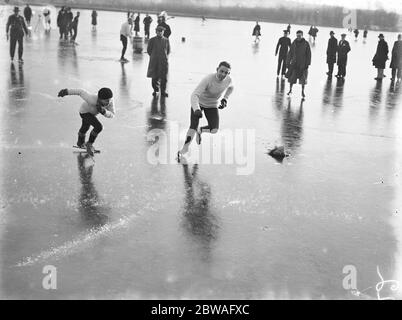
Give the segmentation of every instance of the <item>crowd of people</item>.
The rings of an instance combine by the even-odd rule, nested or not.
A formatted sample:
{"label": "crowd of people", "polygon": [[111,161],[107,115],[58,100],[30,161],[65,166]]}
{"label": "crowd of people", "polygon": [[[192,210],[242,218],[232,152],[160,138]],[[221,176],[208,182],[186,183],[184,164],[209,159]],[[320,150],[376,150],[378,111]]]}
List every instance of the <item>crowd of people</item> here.
{"label": "crowd of people", "polygon": [[[216,73],[210,75],[203,79],[192,95],[191,124],[183,147],[178,154],[178,159],[187,152],[190,143],[195,135],[199,144],[203,132],[215,133],[219,126],[218,108],[226,107],[228,98],[233,90],[233,85],[229,76],[231,69],[230,63],[223,61],[218,65]],[[287,78],[290,85],[288,96],[292,93],[293,85],[298,82],[302,87],[302,97],[305,98],[305,87],[308,77],[308,69],[312,62],[310,42],[305,39],[302,30],[296,31],[296,37],[292,42],[289,36],[292,26],[289,24],[283,31],[283,35],[278,41],[274,56],[278,56],[277,77]],[[145,40],[148,44],[146,50],[149,56],[147,77],[151,78],[152,94],[156,98],[159,94],[164,98],[168,97],[167,87],[168,61],[170,50],[169,38],[172,33],[170,26],[165,21],[169,18],[164,10],[158,17],[155,36],[150,38],[150,27],[153,21],[147,13],[143,19]],[[63,89],[59,95],[77,94],[82,96],[86,103],[94,106],[82,108],[92,115],[85,116],[81,115],[83,122],[79,135],[78,146],[82,146],[84,133],[88,130],[91,124],[94,128],[89,145],[89,152],[93,153],[92,145],[97,135],[101,130],[101,124],[93,119],[99,113],[109,117],[114,116],[114,106],[109,104],[113,95],[110,89],[104,87],[103,94],[99,93],[97,99],[85,92]],[[32,11],[28,4],[24,10],[24,17],[20,16],[18,7],[14,7],[14,14],[8,18],[6,29],[7,37],[10,41],[10,58],[14,59],[16,45],[18,44],[18,54],[19,62],[23,62],[23,35],[30,35],[27,25],[31,25]],[[326,54],[326,61],[328,65],[328,78],[333,76],[335,62],[338,67],[337,78],[343,80],[346,76],[346,71],[348,55],[352,48],[346,39],[347,35],[342,33],[340,42],[335,38],[335,31],[330,31]],[[78,27],[80,12],[77,12],[75,18],[70,7],[62,7],[58,13],[57,22],[61,40],[69,40],[75,44]],[[129,11],[120,29],[120,39],[122,46],[120,60],[123,64],[128,62],[125,56],[129,40],[139,37],[141,16]],[[376,51],[372,63],[378,71],[375,80],[382,81],[385,76],[384,71],[389,55],[388,45],[383,34],[380,34]],[[402,70],[402,37],[400,33],[393,46],[390,67],[392,71],[391,81],[401,82]],[[260,41],[261,27],[257,21],[252,33],[255,38],[255,43]],[[203,113],[207,116],[208,126],[198,129],[198,123]],[[98,13],[92,10],[91,19],[92,30],[96,30]],[[318,31],[317,26],[311,26],[308,33],[315,43]],[[50,28],[50,10],[44,9],[43,14]],[[354,33],[356,38],[360,32],[356,29]],[[367,28],[362,37],[367,38]],[[224,98],[220,99],[223,94]]]}

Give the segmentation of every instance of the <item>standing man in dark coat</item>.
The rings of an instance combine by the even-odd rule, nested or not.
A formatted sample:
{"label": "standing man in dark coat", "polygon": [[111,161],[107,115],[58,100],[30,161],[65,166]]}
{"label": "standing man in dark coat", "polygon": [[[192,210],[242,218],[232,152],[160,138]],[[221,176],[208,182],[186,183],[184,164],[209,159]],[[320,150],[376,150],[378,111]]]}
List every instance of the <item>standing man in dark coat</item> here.
{"label": "standing man in dark coat", "polygon": [[327,75],[330,77],[332,77],[334,66],[336,62],[336,56],[338,49],[338,42],[334,35],[335,34],[332,30],[330,33],[330,38],[328,41],[328,45],[326,53],[327,57],[328,70]]}
{"label": "standing man in dark coat", "polygon": [[395,76],[397,76],[398,82],[401,81],[402,73],[402,34],[398,34],[398,39],[399,40],[395,41],[392,51],[392,58],[391,62],[390,67],[392,70],[392,76],[391,81],[394,82],[395,80]]}
{"label": "standing man in dark coat", "polygon": [[97,22],[97,17],[98,15],[96,10],[93,10],[91,14],[92,21],[91,19],[92,30],[94,31],[96,30]]}
{"label": "standing man in dark coat", "polygon": [[166,16],[163,14],[162,14],[158,16],[158,26],[162,26],[160,27],[164,28],[163,37],[164,37],[168,39],[169,38],[171,34],[171,30],[169,25],[166,22]]}
{"label": "standing man in dark coat", "polygon": [[296,33],[297,37],[291,45],[289,53],[287,56],[288,76],[288,80],[290,84],[290,91],[286,94],[291,95],[292,91],[293,84],[295,84],[299,78],[299,82],[302,86],[302,96],[304,100],[305,94],[304,89],[307,82],[308,72],[308,68],[311,63],[311,51],[309,43],[303,38],[303,33],[300,29]]}
{"label": "standing man in dark coat", "polygon": [[150,26],[153,20],[147,13],[146,16],[143,21],[144,25],[144,31],[146,40],[147,39],[149,39],[150,33]]}
{"label": "standing man in dark coat", "polygon": [[65,7],[63,6],[58,13],[57,20],[57,25],[59,29],[60,37],[61,40],[64,34],[63,25],[63,24],[65,12]]}
{"label": "standing man in dark coat", "polygon": [[23,55],[23,38],[24,34],[28,36],[28,29],[25,22],[24,18],[19,14],[19,8],[14,6],[14,14],[9,16],[6,27],[7,40],[10,39],[10,53],[11,61],[13,61],[17,42],[18,42],[18,54],[19,62],[22,63],[23,61],[22,57]]}
{"label": "standing man in dark coat", "polygon": [[30,25],[32,16],[32,10],[28,4],[27,4],[25,8],[24,9],[24,13],[23,11],[25,19],[28,25]]}
{"label": "standing man in dark coat", "polygon": [[277,71],[277,77],[279,77],[279,75],[281,68],[281,64],[282,66],[282,76],[284,76],[286,72],[286,63],[288,51],[291,46],[291,41],[288,37],[287,34],[288,34],[287,30],[283,30],[284,36],[279,39],[276,47],[275,56],[279,53]]}
{"label": "standing man in dark coat", "polygon": [[137,13],[137,15],[134,21],[134,26],[135,36],[138,36],[138,34],[140,30],[140,13]]}
{"label": "standing man in dark coat", "polygon": [[166,91],[167,78],[168,68],[168,56],[170,52],[170,47],[169,40],[163,36],[164,31],[163,27],[157,25],[156,30],[156,36],[150,39],[147,47],[147,51],[150,57],[147,74],[147,78],[152,78],[153,96],[155,97],[159,91],[159,80],[160,82],[160,88],[162,97],[168,97],[168,93]]}
{"label": "standing man in dark coat", "polygon": [[287,32],[290,36],[291,29],[291,26],[292,25],[288,24],[287,28]]}
{"label": "standing man in dark coat", "polygon": [[374,80],[380,80],[380,81],[385,77],[384,72],[385,67],[386,69],[386,62],[388,59],[388,53],[389,51],[387,42],[384,40],[384,36],[385,35],[381,34],[377,37],[380,39],[378,43],[377,48],[375,55],[372,60],[373,64],[377,69],[377,76]]}
{"label": "standing man in dark coat", "polygon": [[346,70],[348,54],[351,50],[350,46],[348,41],[345,40],[346,36],[346,34],[341,34],[341,39],[339,43],[337,52],[338,54],[338,59],[337,63],[338,67],[338,73],[335,77],[343,79],[346,75]]}

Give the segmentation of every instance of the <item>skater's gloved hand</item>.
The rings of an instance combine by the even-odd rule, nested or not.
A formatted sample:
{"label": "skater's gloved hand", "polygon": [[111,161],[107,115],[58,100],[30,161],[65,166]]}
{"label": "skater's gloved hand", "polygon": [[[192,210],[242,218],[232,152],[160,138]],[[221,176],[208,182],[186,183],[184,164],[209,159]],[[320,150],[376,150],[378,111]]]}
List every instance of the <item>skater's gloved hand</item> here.
{"label": "skater's gloved hand", "polygon": [[59,97],[63,97],[67,95],[68,95],[68,89],[63,89],[59,91],[58,96]]}
{"label": "skater's gloved hand", "polygon": [[200,109],[198,109],[194,111],[194,115],[199,118],[202,118],[202,113]]}
{"label": "skater's gloved hand", "polygon": [[106,111],[107,110],[103,107],[99,107],[101,108],[98,108],[99,113],[102,113],[100,114],[105,115]]}
{"label": "skater's gloved hand", "polygon": [[227,101],[224,97],[222,100],[221,98],[221,103],[219,107],[217,108],[221,109],[225,108],[227,105]]}

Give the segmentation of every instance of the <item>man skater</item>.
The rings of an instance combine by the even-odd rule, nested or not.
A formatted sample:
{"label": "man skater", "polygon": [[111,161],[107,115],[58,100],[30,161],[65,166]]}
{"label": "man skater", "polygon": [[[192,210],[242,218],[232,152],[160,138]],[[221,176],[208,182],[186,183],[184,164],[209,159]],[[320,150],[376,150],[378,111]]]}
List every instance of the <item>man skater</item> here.
{"label": "man skater", "polygon": [[398,39],[399,40],[395,41],[392,51],[392,58],[391,62],[390,67],[392,70],[392,76],[391,81],[394,82],[397,77],[397,82],[401,82],[402,72],[402,34],[398,34]]}
{"label": "man skater", "polygon": [[6,26],[7,41],[10,39],[10,53],[11,61],[13,61],[17,42],[18,42],[18,58],[20,63],[24,62],[22,58],[23,54],[23,40],[24,34],[28,36],[28,31],[29,32],[24,19],[19,13],[19,8],[14,6],[14,14],[9,16]]}
{"label": "man skater", "polygon": [[133,21],[131,17],[127,19],[127,21],[122,24],[120,32],[120,40],[122,43],[123,48],[122,49],[120,60],[122,62],[129,62],[129,60],[124,57],[127,48],[128,38],[132,38],[132,27]]}
{"label": "man skater", "polygon": [[[230,64],[224,61],[219,64],[216,72],[205,77],[199,84],[191,95],[191,106],[190,127],[187,132],[185,141],[183,147],[177,154],[178,161],[180,161],[182,155],[187,153],[192,140],[195,134],[198,134],[196,140],[199,145],[201,142],[201,134],[205,132],[212,133],[212,134],[217,133],[219,126],[219,115],[218,108],[223,110],[227,105],[227,100],[233,91],[234,87],[233,86],[231,77],[229,76],[231,68]],[[208,122],[208,125],[198,129],[200,117],[201,119],[203,110]],[[220,100],[220,105],[218,105]]]}
{"label": "man skater", "polygon": [[170,44],[168,39],[162,36],[164,28],[160,26],[156,26],[156,36],[150,39],[147,48],[147,52],[150,57],[147,74],[147,78],[152,78],[153,96],[155,97],[159,91],[159,80],[160,82],[160,88],[162,97],[168,97],[168,93],[166,91],[167,78],[168,68],[168,56],[170,53]]}
{"label": "man skater", "polygon": [[[101,88],[96,95],[88,93],[86,90],[80,89],[63,89],[58,92],[58,97],[63,97],[67,95],[79,95],[84,101],[81,106],[79,112],[82,119],[82,125],[78,133],[77,147],[84,148],[85,146],[89,155],[93,156],[95,150],[93,145],[99,133],[103,130],[103,126],[97,118],[96,116],[100,113],[107,118],[113,118],[115,115],[115,110],[112,91],[108,88]],[[87,143],[85,143],[85,136],[90,127],[91,126],[94,128],[91,132]]]}
{"label": "man skater", "polygon": [[327,55],[328,72],[327,73],[328,77],[332,77],[334,66],[336,62],[336,57],[338,49],[338,42],[336,38],[334,36],[335,33],[332,31],[330,31],[330,38],[328,41],[328,45],[326,53]]}
{"label": "man skater", "polygon": [[308,68],[311,63],[311,51],[309,43],[303,38],[303,33],[300,29],[296,32],[297,38],[293,42],[290,49],[289,53],[287,57],[287,65],[289,69],[288,74],[288,80],[290,84],[290,89],[287,95],[291,95],[293,86],[299,78],[299,82],[302,86],[302,97],[305,98],[305,94],[304,89],[307,82],[308,72]]}
{"label": "man skater", "polygon": [[71,38],[71,42],[74,44],[76,44],[75,39],[76,41],[78,26],[80,14],[78,11],[72,22],[70,27],[71,27],[73,34],[73,36]]}
{"label": "man skater", "polygon": [[385,76],[384,73],[384,70],[386,66],[386,62],[388,59],[388,53],[389,51],[387,42],[384,40],[384,36],[385,35],[381,34],[378,36],[379,40],[376,51],[375,55],[372,60],[373,64],[377,70],[377,77],[374,79],[382,81]]}
{"label": "man skater", "polygon": [[150,26],[153,20],[147,13],[146,16],[143,20],[144,25],[144,29],[145,37],[147,39],[149,39],[150,35]]}
{"label": "man skater", "polygon": [[278,49],[279,51],[278,63],[277,70],[277,77],[279,77],[281,66],[282,64],[282,76],[283,78],[286,72],[286,63],[288,51],[291,46],[291,40],[287,37],[288,33],[287,30],[283,30],[284,36],[279,39],[276,47],[275,56],[278,54]]}
{"label": "man skater", "polygon": [[350,46],[348,41],[345,40],[346,36],[347,35],[343,33],[342,35],[341,33],[341,39],[338,46],[338,59],[337,63],[338,67],[338,72],[336,76],[338,78],[343,79],[346,75],[346,69],[348,54],[351,50]]}
{"label": "man skater", "polygon": [[25,8],[24,7],[24,11],[23,13],[26,21],[29,26],[31,23],[32,14],[32,10],[28,4],[27,4]]}

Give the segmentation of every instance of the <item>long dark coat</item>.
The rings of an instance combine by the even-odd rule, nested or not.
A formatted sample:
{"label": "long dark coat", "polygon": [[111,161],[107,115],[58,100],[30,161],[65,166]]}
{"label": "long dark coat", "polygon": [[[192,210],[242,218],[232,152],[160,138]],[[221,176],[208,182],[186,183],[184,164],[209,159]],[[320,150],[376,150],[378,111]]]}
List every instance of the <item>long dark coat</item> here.
{"label": "long dark coat", "polygon": [[347,64],[348,52],[352,51],[351,50],[349,42],[345,40],[344,41],[340,40],[339,42],[338,49],[338,57],[337,66],[342,65],[346,66]]}
{"label": "long dark coat", "polygon": [[256,25],[253,30],[252,36],[260,36],[261,34],[261,29],[260,25]]}
{"label": "long dark coat", "polygon": [[395,41],[392,51],[392,58],[390,66],[390,68],[395,69],[402,69],[402,40],[398,40],[400,41]]}
{"label": "long dark coat", "polygon": [[147,51],[150,57],[147,74],[147,78],[155,78],[159,79],[161,78],[165,78],[168,72],[168,56],[170,52],[170,46],[169,41],[167,38],[155,36],[150,39],[148,44]]}
{"label": "long dark coat", "polygon": [[387,42],[384,40],[380,40],[378,43],[376,53],[372,60],[374,67],[380,69],[385,69],[385,65],[387,60],[388,60],[388,53],[389,51]]}
{"label": "long dark coat", "polygon": [[332,63],[336,63],[336,56],[338,49],[338,42],[336,38],[335,37],[331,37],[328,41],[328,45],[326,53],[327,54],[327,58],[326,62],[329,64]]}
{"label": "long dark coat", "polygon": [[309,43],[303,37],[301,41],[294,40],[291,45],[290,50],[287,56],[287,62],[288,70],[287,75],[289,83],[296,83],[298,78],[300,84],[307,84],[307,71],[308,67],[311,63],[311,51]]}
{"label": "long dark coat", "polygon": [[140,30],[140,18],[138,14],[134,21],[134,31],[139,32]]}

